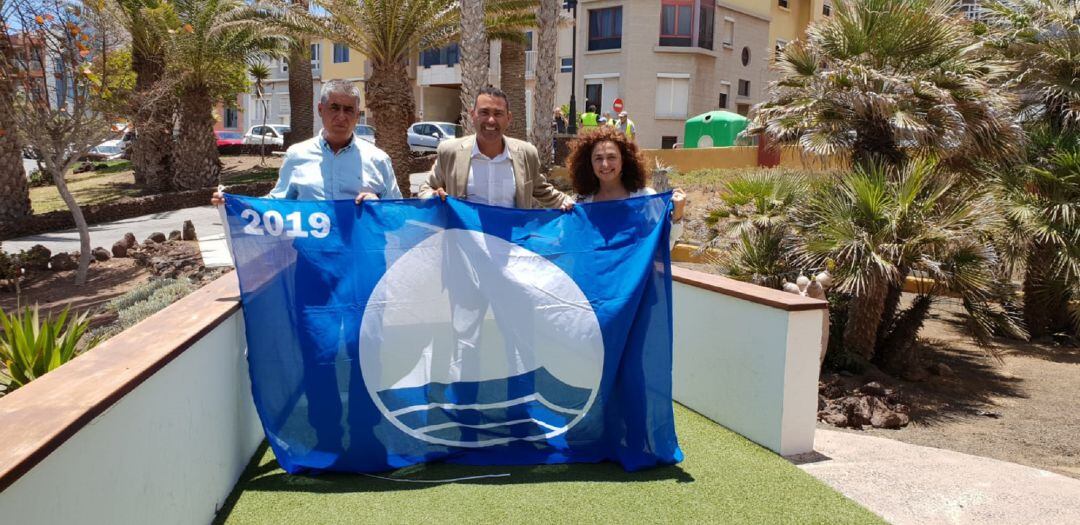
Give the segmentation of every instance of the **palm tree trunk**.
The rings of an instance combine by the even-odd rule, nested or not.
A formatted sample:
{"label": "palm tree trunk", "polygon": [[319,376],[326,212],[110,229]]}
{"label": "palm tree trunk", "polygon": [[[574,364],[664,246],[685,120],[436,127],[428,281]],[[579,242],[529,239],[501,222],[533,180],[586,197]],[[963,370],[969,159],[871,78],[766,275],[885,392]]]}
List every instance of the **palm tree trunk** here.
{"label": "palm tree trunk", "polygon": [[289,74],[288,79],[290,107],[290,132],[286,134],[283,147],[287,148],[293,144],[309,139],[314,135],[313,85],[310,52],[310,44],[307,38],[299,41],[290,49],[289,60]]}
{"label": "palm tree trunk", "polygon": [[410,197],[409,175],[411,168],[411,158],[407,138],[407,129],[415,120],[415,105],[413,94],[404,59],[389,63],[372,60],[372,75],[365,84],[365,94],[367,105],[371,112],[371,121],[375,129],[376,145],[390,156],[397,181],[403,196]]}
{"label": "palm tree trunk", "polygon": [[880,348],[884,341],[892,331],[897,321],[897,313],[903,290],[904,283],[909,272],[906,268],[899,269],[899,283],[894,283],[890,282],[886,293],[883,311],[877,334],[877,347]]}
{"label": "palm tree trunk", "polygon": [[[22,145],[15,127],[13,99],[14,92],[11,78],[7,75],[0,75],[0,222],[12,221],[25,217],[32,212],[27,180],[22,161]],[[6,57],[10,55],[6,38],[0,38],[0,52]],[[10,64],[14,62],[0,56],[0,64]]]}
{"label": "palm tree trunk", "polygon": [[874,357],[878,326],[880,325],[885,304],[885,297],[888,287],[884,276],[875,276],[868,279],[867,286],[852,297],[848,307],[848,317],[843,336],[845,348],[850,352],[855,353],[869,360]]}
{"label": "palm tree trunk", "polygon": [[561,8],[560,0],[540,0],[538,15],[538,29],[535,44],[537,51],[537,61],[535,73],[535,80],[532,128],[532,140],[538,151],[542,170],[547,173],[553,165],[553,144],[552,113],[555,106],[556,74],[556,62],[559,12]]}
{"label": "palm tree trunk", "polygon": [[1024,299],[1023,316],[1031,339],[1042,337],[1068,326],[1067,317],[1068,303],[1063,283],[1053,277],[1051,268],[1055,254],[1053,246],[1037,242],[1032,247],[1026,259],[1026,269],[1023,284]]}
{"label": "palm tree trunk", "polygon": [[460,94],[462,110],[462,120],[466,134],[475,133],[468,112],[473,106],[480,89],[488,84],[489,66],[489,46],[484,23],[484,0],[462,0],[460,3],[462,28],[461,33],[460,65],[462,81]]}
{"label": "palm tree trunk", "polygon": [[500,81],[501,88],[506,94],[509,100],[509,105],[514,115],[507,135],[523,140],[527,138],[526,120],[525,79],[525,47],[522,43],[508,40],[503,40],[501,44],[500,61],[501,76]]}
{"label": "palm tree trunk", "polygon": [[912,306],[897,316],[894,328],[883,340],[878,350],[877,359],[885,371],[896,376],[901,376],[917,367],[919,363],[918,347],[916,343],[918,333],[921,329],[933,303],[933,295],[925,294],[917,297]]}
{"label": "palm tree trunk", "polygon": [[177,161],[173,185],[180,190],[196,189],[215,185],[219,182],[220,164],[213,131],[213,117],[211,111],[213,101],[206,86],[195,86],[185,89],[181,97],[180,125],[178,143]]}
{"label": "palm tree trunk", "polygon": [[136,184],[144,185],[154,191],[166,191],[172,188],[172,177],[171,168],[173,140],[172,133],[172,126],[175,103],[171,88],[161,84],[165,69],[163,57],[146,57],[135,47],[132,58],[133,68],[136,73],[136,82],[133,99],[133,122],[137,137],[132,146],[132,162]]}

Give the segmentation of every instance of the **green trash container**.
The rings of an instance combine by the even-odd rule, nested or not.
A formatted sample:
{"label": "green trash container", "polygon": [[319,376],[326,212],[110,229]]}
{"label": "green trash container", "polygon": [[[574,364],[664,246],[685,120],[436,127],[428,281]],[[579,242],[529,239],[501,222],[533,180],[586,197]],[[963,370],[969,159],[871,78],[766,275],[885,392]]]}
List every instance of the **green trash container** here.
{"label": "green trash container", "polygon": [[748,125],[748,119],[738,114],[725,111],[712,111],[687,119],[684,128],[684,148],[726,147],[734,145],[738,136]]}

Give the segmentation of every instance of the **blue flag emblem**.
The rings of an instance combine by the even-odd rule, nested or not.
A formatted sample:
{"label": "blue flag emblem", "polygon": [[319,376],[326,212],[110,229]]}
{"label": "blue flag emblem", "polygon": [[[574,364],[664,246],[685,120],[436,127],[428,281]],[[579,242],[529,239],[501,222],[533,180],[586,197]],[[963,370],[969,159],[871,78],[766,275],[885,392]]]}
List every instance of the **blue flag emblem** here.
{"label": "blue flag emblem", "polygon": [[578,206],[571,212],[514,210],[449,200],[371,202],[358,206],[350,201],[285,201],[226,196],[226,216],[241,289],[254,401],[272,448],[285,471],[324,470],[374,472],[435,460],[474,464],[516,464],[618,461],[629,471],[682,460],[675,436],[671,400],[670,260],[667,247],[669,194]]}

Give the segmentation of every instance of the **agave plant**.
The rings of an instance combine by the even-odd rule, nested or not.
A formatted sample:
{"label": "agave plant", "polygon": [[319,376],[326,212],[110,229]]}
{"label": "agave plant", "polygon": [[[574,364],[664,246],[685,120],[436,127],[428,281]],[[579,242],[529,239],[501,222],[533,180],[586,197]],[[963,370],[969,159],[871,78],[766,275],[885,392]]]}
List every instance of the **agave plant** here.
{"label": "agave plant", "polygon": [[[66,307],[55,320],[47,316],[42,323],[38,306],[36,305],[10,315],[0,311],[0,360],[6,368],[6,373],[10,379],[6,388],[9,393],[69,361],[74,357],[81,341],[89,326],[88,311],[73,317],[69,317],[70,307]],[[85,343],[85,349],[90,349],[98,343],[98,339],[93,338]]]}
{"label": "agave plant", "polygon": [[848,0],[835,2],[833,16],[808,28],[806,38],[786,46],[775,61],[780,78],[770,85],[768,101],[758,104],[748,134],[766,134],[772,143],[797,145],[806,153],[824,157],[851,157],[857,164],[883,159],[895,165],[917,156],[933,155],[943,160],[998,157],[1015,153],[1021,133],[1011,118],[1015,97],[998,86],[1010,75],[1009,64],[984,51],[969,24],[956,15],[951,0]]}
{"label": "agave plant", "polygon": [[[817,189],[805,205],[798,208],[792,219],[799,236],[794,250],[802,266],[819,267],[830,261],[835,262],[836,291],[851,295],[843,338],[844,348],[867,359],[875,359],[891,371],[901,373],[917,363],[914,340],[935,298],[945,290],[961,295],[975,339],[986,344],[994,331],[1004,329],[1020,335],[1021,328],[991,302],[998,256],[989,238],[1002,225],[993,200],[983,188],[962,184],[959,175],[940,168],[935,159],[921,159],[896,167],[884,162],[856,165],[851,173],[844,174]],[[900,295],[906,276],[914,274],[930,277],[935,284],[925,291],[910,309],[898,314]]]}

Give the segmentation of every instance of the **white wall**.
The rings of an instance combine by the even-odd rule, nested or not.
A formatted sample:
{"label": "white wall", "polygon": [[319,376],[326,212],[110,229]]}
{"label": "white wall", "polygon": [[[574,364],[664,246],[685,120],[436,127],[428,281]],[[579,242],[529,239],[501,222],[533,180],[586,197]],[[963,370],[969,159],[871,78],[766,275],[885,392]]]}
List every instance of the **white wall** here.
{"label": "white wall", "polygon": [[244,350],[246,346],[241,315],[238,311],[83,428],[0,494],[0,522],[14,524],[126,524],[209,523],[232,489],[264,435],[253,405]]}
{"label": "white wall", "polygon": [[816,417],[817,385],[823,316],[828,315],[824,309],[790,312],[677,282],[673,282],[674,339],[673,394],[676,401],[763,446],[785,456],[812,451]]}

